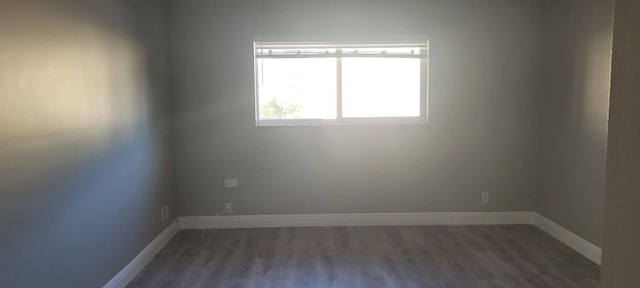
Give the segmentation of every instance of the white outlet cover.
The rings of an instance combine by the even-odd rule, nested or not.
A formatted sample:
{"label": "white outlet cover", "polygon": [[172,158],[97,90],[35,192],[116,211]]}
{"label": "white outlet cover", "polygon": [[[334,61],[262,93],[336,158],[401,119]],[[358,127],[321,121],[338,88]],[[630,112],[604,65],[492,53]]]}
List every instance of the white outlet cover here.
{"label": "white outlet cover", "polygon": [[230,203],[225,203],[225,213],[227,214],[231,214],[232,212],[232,204]]}
{"label": "white outlet cover", "polygon": [[225,188],[237,188],[239,187],[239,183],[238,179],[225,179],[224,182]]}
{"label": "white outlet cover", "polygon": [[483,192],[481,196],[481,203],[484,204],[488,204],[489,202],[489,193],[487,192]]}

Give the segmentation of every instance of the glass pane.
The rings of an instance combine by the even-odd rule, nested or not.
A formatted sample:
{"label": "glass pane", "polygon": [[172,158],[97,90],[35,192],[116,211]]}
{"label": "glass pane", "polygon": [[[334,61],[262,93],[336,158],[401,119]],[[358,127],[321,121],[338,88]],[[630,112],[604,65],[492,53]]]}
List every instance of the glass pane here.
{"label": "glass pane", "polygon": [[336,119],[336,58],[289,58],[281,59],[267,58],[258,60],[257,73],[259,94],[259,119]]}
{"label": "glass pane", "polygon": [[342,58],[343,117],[420,117],[420,59],[400,58]]}

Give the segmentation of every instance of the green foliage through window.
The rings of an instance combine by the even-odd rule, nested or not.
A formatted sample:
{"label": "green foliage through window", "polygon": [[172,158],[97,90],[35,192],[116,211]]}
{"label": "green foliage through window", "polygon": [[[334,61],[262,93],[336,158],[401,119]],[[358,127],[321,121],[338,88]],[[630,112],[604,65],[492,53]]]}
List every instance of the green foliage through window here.
{"label": "green foliage through window", "polygon": [[299,103],[284,101],[279,102],[276,98],[272,98],[269,102],[260,106],[260,117],[263,119],[300,119],[301,117],[299,113],[302,107]]}

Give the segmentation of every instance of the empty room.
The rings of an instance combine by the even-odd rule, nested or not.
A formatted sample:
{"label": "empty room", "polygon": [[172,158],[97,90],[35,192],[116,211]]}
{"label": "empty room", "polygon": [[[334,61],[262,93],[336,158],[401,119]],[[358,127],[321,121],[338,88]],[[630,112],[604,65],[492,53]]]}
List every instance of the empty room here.
{"label": "empty room", "polygon": [[129,287],[480,287],[640,288],[640,192],[640,23],[640,2],[633,0],[0,0],[0,287],[120,288]]}

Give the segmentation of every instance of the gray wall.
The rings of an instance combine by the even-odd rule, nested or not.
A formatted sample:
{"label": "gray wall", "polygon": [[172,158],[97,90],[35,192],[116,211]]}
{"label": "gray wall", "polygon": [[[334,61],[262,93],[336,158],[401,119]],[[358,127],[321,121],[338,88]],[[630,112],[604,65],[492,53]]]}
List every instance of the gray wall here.
{"label": "gray wall", "polygon": [[166,7],[158,1],[137,1],[68,0],[46,1],[2,0],[0,6],[0,287],[102,287],[170,223],[159,219],[159,206],[167,204],[175,208],[175,194],[172,189],[168,137],[166,46]]}
{"label": "gray wall", "polygon": [[[537,70],[539,3],[533,0],[377,1],[304,1],[245,0],[241,1],[170,1],[170,22],[174,105],[176,113],[176,157],[180,216],[209,215],[222,209],[225,202],[234,203],[234,214],[334,213],[436,211],[530,211],[534,208],[536,136],[535,92],[537,88]],[[431,37],[431,82],[428,126],[255,127],[252,43],[253,36],[360,35],[426,34]],[[240,179],[240,189],[228,190],[223,189],[223,178]],[[480,192],[491,192],[491,205],[480,205]]]}
{"label": "gray wall", "polygon": [[640,102],[640,82],[637,77],[640,73],[640,35],[638,28],[638,16],[640,12],[640,2],[636,0],[616,0],[613,52],[613,65],[609,133],[605,209],[605,226],[601,288],[610,288],[640,287],[638,259],[640,259],[640,226],[639,222],[640,216]]}
{"label": "gray wall", "polygon": [[611,58],[613,1],[591,0],[545,0],[543,5],[541,39],[541,74],[539,102],[539,162],[538,185],[536,197],[536,211],[594,244],[600,246],[602,240],[604,187]]}

